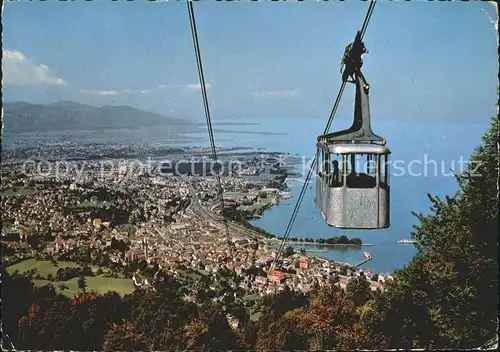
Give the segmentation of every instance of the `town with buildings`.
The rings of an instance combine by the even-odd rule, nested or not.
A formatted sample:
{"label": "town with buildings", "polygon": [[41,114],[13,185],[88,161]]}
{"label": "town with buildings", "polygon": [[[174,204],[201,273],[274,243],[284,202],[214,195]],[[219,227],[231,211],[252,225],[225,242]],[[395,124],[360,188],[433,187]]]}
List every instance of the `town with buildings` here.
{"label": "town with buildings", "polygon": [[[7,163],[2,166],[2,244],[4,248],[4,265],[9,266],[34,257],[43,260],[88,261],[106,267],[126,267],[132,263],[143,262],[176,276],[182,276],[186,269],[217,282],[221,274],[230,271],[235,279],[230,284],[250,295],[262,296],[279,292],[287,288],[294,291],[308,292],[319,286],[333,283],[345,289],[349,281],[361,275],[368,279],[372,290],[383,290],[385,281],[392,277],[320,258],[291,248],[280,252],[272,235],[247,226],[243,223],[221,215],[229,209],[248,218],[261,214],[264,209],[278,203],[281,197],[287,197],[285,178],[282,173],[257,163],[258,159],[252,156],[245,159],[245,166],[229,176],[220,176],[223,189],[224,210],[219,199],[217,180],[215,176],[162,174],[155,173],[161,165],[135,163],[129,160],[83,160],[62,165],[57,162],[31,163]],[[138,289],[152,286],[155,278],[142,275],[139,270],[126,278]]]}

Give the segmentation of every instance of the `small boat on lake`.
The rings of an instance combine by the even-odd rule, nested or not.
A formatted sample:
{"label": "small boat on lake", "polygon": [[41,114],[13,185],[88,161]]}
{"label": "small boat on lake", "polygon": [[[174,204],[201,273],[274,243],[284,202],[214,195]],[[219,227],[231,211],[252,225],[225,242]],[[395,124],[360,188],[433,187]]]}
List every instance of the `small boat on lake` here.
{"label": "small boat on lake", "polygon": [[280,197],[283,199],[288,199],[292,198],[292,197],[290,192],[280,192]]}
{"label": "small boat on lake", "polygon": [[416,243],[416,241],[408,239],[402,239],[398,241],[398,243],[403,244],[411,244]]}

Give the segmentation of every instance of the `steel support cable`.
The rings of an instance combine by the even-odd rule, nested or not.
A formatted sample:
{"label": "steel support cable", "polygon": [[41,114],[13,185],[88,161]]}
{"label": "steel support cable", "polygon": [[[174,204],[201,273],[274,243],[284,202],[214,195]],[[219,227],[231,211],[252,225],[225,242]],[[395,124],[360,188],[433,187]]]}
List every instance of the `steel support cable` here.
{"label": "steel support cable", "polygon": [[[312,175],[317,162],[316,155],[312,158],[312,163],[308,171],[307,175],[293,211],[290,219],[288,223],[281,243],[277,254],[275,259],[272,264],[271,269],[273,269],[281,254],[285,246],[286,241],[289,236],[297,215],[303,199],[307,190],[307,187]],[[339,105],[346,83],[344,80],[342,83],[335,102],[330,114],[329,119],[323,133],[324,134],[328,133],[330,127]]]}
{"label": "steel support cable", "polygon": [[[362,27],[360,31],[360,39],[362,40],[366,31],[367,28],[376,3],[376,0],[372,0],[370,3],[369,7],[365,16]],[[342,63],[341,68],[341,72],[344,66],[344,63]]]}
{"label": "steel support cable", "polygon": [[0,321],[0,328],[1,340],[1,344],[0,346],[3,350],[3,348],[7,348],[7,350],[11,350],[14,351],[16,350],[14,345],[8,334],[3,331],[3,325]]}
{"label": "steel support cable", "polygon": [[215,163],[216,169],[216,179],[218,184],[219,194],[218,194],[222,210],[221,212],[224,220],[226,231],[226,235],[229,236],[229,230],[227,220],[224,216],[225,203],[224,203],[222,182],[220,176],[220,168],[214,139],[210,113],[208,100],[205,81],[199,44],[192,1],[187,1],[188,12],[189,16],[192,36],[196,59],[203,100],[204,109],[212,153],[212,157]]}
{"label": "steel support cable", "polygon": [[371,1],[368,9],[365,18],[361,31],[361,39],[363,39],[365,33],[372,14],[376,3],[376,0],[372,0],[374,1]]}
{"label": "steel support cable", "polygon": [[[277,254],[270,268],[273,269],[278,261],[285,246],[286,241],[289,236],[299,210],[310,180],[317,161],[317,154],[312,159],[313,161],[309,170],[293,211],[290,219],[288,223]],[[327,124],[323,133],[324,134],[328,133],[334,118],[347,81],[343,81],[340,89],[337,95],[337,98],[330,114]],[[377,0],[373,0],[370,4],[363,23],[360,35],[362,39],[366,31]]]}

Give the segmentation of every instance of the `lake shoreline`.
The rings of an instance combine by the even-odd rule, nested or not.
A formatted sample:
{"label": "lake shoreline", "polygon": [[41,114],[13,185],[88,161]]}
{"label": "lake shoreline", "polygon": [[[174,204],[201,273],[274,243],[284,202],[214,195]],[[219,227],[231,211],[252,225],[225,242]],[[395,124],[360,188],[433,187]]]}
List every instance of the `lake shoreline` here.
{"label": "lake shoreline", "polygon": [[[285,244],[296,245],[314,246],[321,247],[335,247],[339,246],[348,247],[360,247],[367,246],[371,247],[376,245],[374,244],[363,243],[361,244],[332,244],[308,242],[292,241],[286,241]],[[274,239],[276,243],[280,243],[283,241],[279,239]]]}

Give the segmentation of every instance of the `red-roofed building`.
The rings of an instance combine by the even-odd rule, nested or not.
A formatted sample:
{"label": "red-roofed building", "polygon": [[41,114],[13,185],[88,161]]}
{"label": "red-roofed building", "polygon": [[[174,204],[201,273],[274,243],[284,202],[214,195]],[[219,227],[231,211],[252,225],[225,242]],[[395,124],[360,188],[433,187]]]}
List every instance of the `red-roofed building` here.
{"label": "red-roofed building", "polygon": [[274,270],[271,270],[268,275],[268,277],[269,281],[279,283],[283,282],[285,280],[285,276],[282,272]]}
{"label": "red-roofed building", "polygon": [[370,285],[370,289],[373,291],[377,291],[375,290],[379,289],[383,290],[383,286],[378,282],[371,282]]}
{"label": "red-roofed building", "polygon": [[347,285],[349,282],[349,280],[344,279],[340,279],[339,284],[340,288],[342,289],[346,289]]}
{"label": "red-roofed building", "polygon": [[161,262],[165,260],[163,259],[165,259],[163,255],[156,255],[154,256],[150,256],[147,260],[150,262]]}
{"label": "red-roofed building", "polygon": [[101,225],[101,219],[99,218],[95,218],[93,221],[93,225],[96,229],[100,229]]}
{"label": "red-roofed building", "polygon": [[262,276],[256,276],[255,278],[255,282],[259,284],[265,284],[267,282],[267,278]]}
{"label": "red-roofed building", "polygon": [[275,292],[276,288],[276,284],[272,283],[270,285],[269,283],[268,289],[267,287],[266,293],[270,294]]}
{"label": "red-roofed building", "polygon": [[308,260],[306,258],[302,258],[300,259],[299,260],[299,268],[304,269],[308,269]]}

